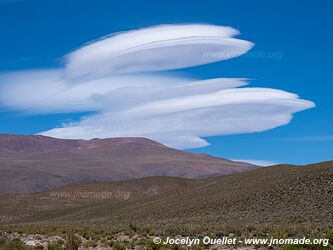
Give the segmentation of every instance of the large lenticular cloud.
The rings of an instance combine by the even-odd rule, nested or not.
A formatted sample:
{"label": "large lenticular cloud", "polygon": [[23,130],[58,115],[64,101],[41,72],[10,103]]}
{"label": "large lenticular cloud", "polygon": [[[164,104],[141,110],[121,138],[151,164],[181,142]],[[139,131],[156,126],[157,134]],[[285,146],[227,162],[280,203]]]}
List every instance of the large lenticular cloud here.
{"label": "large lenticular cloud", "polygon": [[136,106],[134,102],[131,108],[108,111],[82,119],[80,122],[68,124],[61,128],[55,128],[43,134],[49,136],[65,138],[102,138],[126,136],[141,136],[156,140],[176,148],[188,148],[201,147],[209,144],[200,137],[265,131],[289,123],[293,113],[306,109],[313,106],[312,102],[301,100],[295,95],[280,90],[257,88],[241,88],[239,89],[227,89],[206,94],[192,95],[180,98],[172,98],[149,102]]}
{"label": "large lenticular cloud", "polygon": [[[263,131],[290,123],[294,113],[313,107],[315,103],[300,99],[297,95],[276,89],[243,87],[248,84],[248,79],[234,79],[220,78],[200,80],[160,71],[189,67],[227,59],[244,54],[254,45],[250,42],[233,38],[239,32],[229,27],[206,25],[165,25],[115,34],[91,43],[69,54],[64,69],[54,69],[17,72],[0,75],[0,105],[12,109],[20,110],[30,113],[58,113],[84,111],[95,111],[94,115],[84,117],[78,122],[64,124],[60,127],[45,131],[40,134],[61,138],[80,138],[86,139],[131,136],[146,137],[176,148],[193,148],[209,145],[203,137]],[[218,57],[208,57],[203,55],[216,51],[220,52]]]}
{"label": "large lenticular cloud", "polygon": [[[83,77],[88,78],[102,77],[111,74],[159,71],[183,68],[205,64],[223,60],[238,56],[244,54],[254,46],[251,42],[233,38],[232,37],[238,34],[238,31],[229,27],[216,26],[212,25],[164,25],[155,27],[143,29],[117,34],[92,43],[79,49],[67,56],[67,62],[66,69],[68,77],[73,78]],[[208,51],[225,51],[218,57],[203,56]]]}

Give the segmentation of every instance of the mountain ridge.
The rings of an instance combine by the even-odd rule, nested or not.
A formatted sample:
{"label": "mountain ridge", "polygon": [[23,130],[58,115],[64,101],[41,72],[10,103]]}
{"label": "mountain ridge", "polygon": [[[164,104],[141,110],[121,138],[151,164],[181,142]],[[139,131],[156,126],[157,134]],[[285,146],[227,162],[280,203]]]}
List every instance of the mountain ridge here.
{"label": "mountain ridge", "polygon": [[43,191],[71,184],[102,182],[106,182],[153,176],[169,176],[189,178],[204,178],[215,176],[247,171],[259,167],[251,164],[240,162],[235,162],[225,159],[202,154],[180,151],[149,139],[137,137],[126,137],[103,139],[82,140],[60,139],[38,135],[7,135],[0,135],[0,193],[27,193]]}

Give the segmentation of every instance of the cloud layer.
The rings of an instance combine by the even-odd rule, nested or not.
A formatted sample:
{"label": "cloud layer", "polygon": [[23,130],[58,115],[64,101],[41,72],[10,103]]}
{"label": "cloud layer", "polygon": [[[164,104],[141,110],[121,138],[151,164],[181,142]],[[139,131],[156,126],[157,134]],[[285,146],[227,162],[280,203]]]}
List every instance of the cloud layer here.
{"label": "cloud layer", "polygon": [[[297,95],[276,89],[243,87],[248,84],[247,79],[230,79],[222,78],[199,80],[160,71],[189,67],[231,58],[245,53],[254,45],[250,42],[233,38],[239,32],[229,27],[206,25],[165,25],[117,34],[91,43],[66,56],[66,66],[62,69],[41,70],[17,72],[0,75],[0,106],[32,113],[56,113],[86,111],[96,111],[95,115],[83,117],[79,122],[64,124],[60,127],[40,133],[45,135],[62,138],[102,138],[126,136],[136,136],[150,138],[176,148],[191,148],[209,145],[202,137],[221,135],[256,132],[263,131],[290,123],[294,113],[313,107],[314,103],[300,99]],[[224,56],[212,58],[203,56],[208,51],[222,51]]]}
{"label": "cloud layer", "polygon": [[[183,68],[205,64],[223,60],[238,56],[243,54],[253,47],[252,42],[232,38],[240,32],[230,27],[208,25],[189,25],[164,25],[116,34],[94,42],[75,51],[66,57],[66,74],[68,78],[91,78],[102,77],[112,74],[118,74],[144,72],[160,71]],[[217,57],[203,56],[210,51],[221,51],[226,52]]]}

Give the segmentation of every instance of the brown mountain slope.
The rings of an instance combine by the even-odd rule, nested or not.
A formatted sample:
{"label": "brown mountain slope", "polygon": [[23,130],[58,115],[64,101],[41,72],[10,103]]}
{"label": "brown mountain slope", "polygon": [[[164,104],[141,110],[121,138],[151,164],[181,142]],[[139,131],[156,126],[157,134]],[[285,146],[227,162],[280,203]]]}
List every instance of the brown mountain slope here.
{"label": "brown mountain slope", "polygon": [[183,225],[189,225],[193,227],[200,225],[206,228],[229,223],[229,225],[282,225],[286,226],[305,225],[311,228],[315,226],[328,228],[333,226],[333,161],[303,167],[288,165],[283,165],[253,170],[245,173],[241,173],[201,180],[194,180],[165,177],[155,177],[111,183],[83,185],[65,187],[57,191],[73,192],[95,192],[103,190],[118,190],[123,193],[126,189],[131,194],[129,199],[114,199],[86,198],[76,199],[52,196],[50,192],[28,195],[6,195],[0,196],[0,213],[6,218],[12,218],[8,223],[67,224],[84,224],[111,225],[116,226],[133,224],[144,225],[154,225],[161,228],[170,225],[178,226]]}
{"label": "brown mountain slope", "polygon": [[131,201],[137,201],[149,197],[154,198],[164,194],[184,192],[184,191],[206,183],[206,180],[191,179],[187,179],[175,177],[165,177],[147,177],[123,181],[115,181],[107,183],[82,184],[78,185],[71,185],[44,192],[28,194],[14,195],[10,194],[0,195],[0,219],[5,217],[7,221],[14,221],[31,217],[47,218],[48,211],[58,214],[61,216],[62,212],[68,210],[73,211],[77,210],[81,212],[86,209],[90,210],[93,207],[106,203],[116,205]]}
{"label": "brown mountain slope", "polygon": [[86,183],[105,182],[138,178],[149,176],[170,176],[190,178],[202,178],[247,171],[257,167],[250,164],[230,161],[222,158],[213,157],[208,155],[185,152],[167,147],[157,142],[143,138],[124,138],[81,140],[65,140],[42,136],[28,135],[0,135],[0,193],[26,193],[43,191],[75,183]]}

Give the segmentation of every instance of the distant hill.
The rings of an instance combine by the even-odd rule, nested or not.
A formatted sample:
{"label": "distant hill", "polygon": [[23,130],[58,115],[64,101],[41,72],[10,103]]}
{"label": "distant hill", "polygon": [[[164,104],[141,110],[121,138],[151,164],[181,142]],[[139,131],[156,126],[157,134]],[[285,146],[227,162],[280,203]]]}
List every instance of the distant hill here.
{"label": "distant hill", "polygon": [[170,148],[159,143],[145,138],[123,138],[80,140],[67,140],[35,135],[0,135],[0,194],[11,193],[27,193],[44,191],[71,184],[105,182],[153,176],[169,176],[189,178],[204,178],[248,171],[257,167],[246,163],[232,161],[203,154],[190,153]]}
{"label": "distant hill", "polygon": [[[204,228],[225,225],[240,225],[251,228],[250,225],[258,225],[272,227],[278,225],[291,225],[294,229],[299,224],[311,229],[322,227],[331,228],[333,220],[333,161],[305,166],[280,165],[252,170],[248,172],[200,180],[169,177],[153,177],[108,183],[67,186],[56,190],[28,195],[0,195],[0,214],[9,219],[7,223],[62,224],[72,224],[117,225],[121,224],[158,225],[158,227],[189,225],[192,229],[196,225],[200,225]],[[71,196],[64,197],[64,194],[73,194],[78,192],[94,194],[104,192],[124,194],[129,192],[129,196],[116,196],[105,199],[95,197],[75,198]]]}

